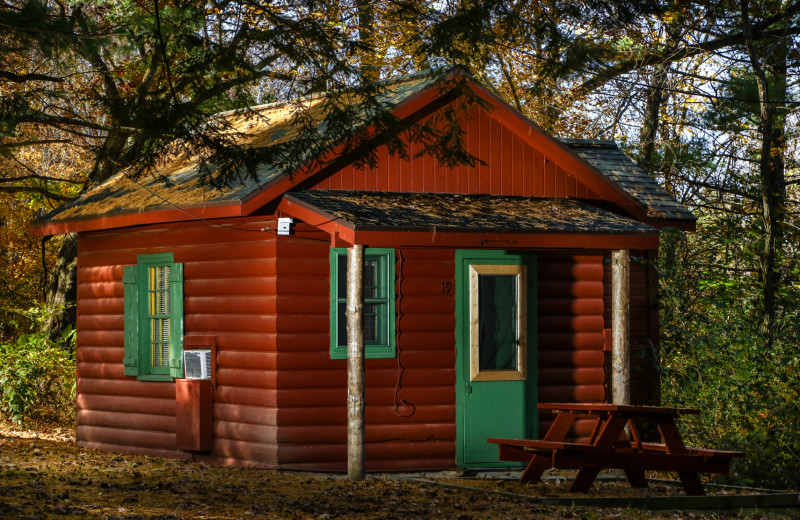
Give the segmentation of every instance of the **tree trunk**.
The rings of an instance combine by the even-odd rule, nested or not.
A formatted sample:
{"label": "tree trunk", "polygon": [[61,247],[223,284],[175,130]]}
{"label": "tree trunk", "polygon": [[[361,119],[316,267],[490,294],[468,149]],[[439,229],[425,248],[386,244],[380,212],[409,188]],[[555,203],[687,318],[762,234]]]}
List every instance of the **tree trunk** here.
{"label": "tree trunk", "polygon": [[660,121],[660,109],[667,99],[664,90],[668,76],[669,64],[663,63],[655,66],[651,78],[651,84],[647,94],[647,100],[640,135],[640,146],[637,161],[638,165],[650,173],[654,170],[653,160]]}
{"label": "tree trunk", "polygon": [[763,313],[761,325],[761,332],[765,339],[765,348],[770,349],[774,341],[777,312],[777,294],[781,284],[780,275],[779,256],[783,243],[786,208],[785,152],[785,115],[780,109],[786,103],[787,89],[787,62],[789,45],[786,36],[764,42],[756,42],[752,35],[748,0],[742,0],[743,32],[749,59],[758,86],[759,108],[759,122],[758,127],[761,138],[759,173],[761,193],[761,215],[764,226],[764,240],[761,255],[761,274]]}
{"label": "tree trunk", "polygon": [[375,54],[375,9],[372,0],[356,0],[356,8],[358,12],[358,35],[359,41],[364,47],[361,52],[360,60],[361,64],[361,70],[366,80],[374,82],[380,79],[380,72]]}
{"label": "tree trunk", "polygon": [[612,403],[626,405],[631,403],[630,384],[630,282],[630,256],[628,250],[613,250],[612,255]]}
{"label": "tree trunk", "polygon": [[76,299],[77,253],[77,234],[71,233],[63,237],[57,260],[49,276],[49,282],[46,294],[46,308],[53,310],[45,325],[45,330],[54,341],[60,341],[63,332],[70,325],[74,326],[76,322],[76,308],[75,303]]}
{"label": "tree trunk", "polygon": [[[45,329],[54,340],[59,340],[67,326],[76,326],[77,255],[77,234],[67,234],[63,239],[56,263],[49,276],[49,283],[45,302],[48,308],[55,310],[63,308],[63,312],[55,314],[46,322]],[[109,178],[118,171],[118,165],[128,139],[127,135],[110,133],[106,139],[97,159],[89,180],[84,187],[83,192]]]}

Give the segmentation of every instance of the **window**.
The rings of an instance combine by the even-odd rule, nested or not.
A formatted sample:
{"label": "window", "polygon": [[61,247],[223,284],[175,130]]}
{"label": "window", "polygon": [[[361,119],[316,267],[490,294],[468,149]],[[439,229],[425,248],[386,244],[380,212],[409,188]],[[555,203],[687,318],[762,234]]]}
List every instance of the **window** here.
{"label": "window", "polygon": [[[395,313],[394,274],[395,258],[393,249],[366,248],[364,253],[363,288],[363,322],[365,353],[366,358],[391,358],[395,356]],[[330,309],[331,333],[331,359],[346,359],[347,355],[347,249],[339,248],[331,248],[331,305]]]}
{"label": "window", "polygon": [[183,320],[183,264],[174,264],[172,252],[137,256],[137,265],[125,266],[123,277],[125,313],[125,345],[124,368],[125,375],[134,376],[141,380],[168,381],[176,377],[183,377],[182,364]]}
{"label": "window", "polygon": [[472,381],[527,380],[527,348],[526,267],[522,265],[495,265],[471,264],[469,268],[469,308],[470,377]]}

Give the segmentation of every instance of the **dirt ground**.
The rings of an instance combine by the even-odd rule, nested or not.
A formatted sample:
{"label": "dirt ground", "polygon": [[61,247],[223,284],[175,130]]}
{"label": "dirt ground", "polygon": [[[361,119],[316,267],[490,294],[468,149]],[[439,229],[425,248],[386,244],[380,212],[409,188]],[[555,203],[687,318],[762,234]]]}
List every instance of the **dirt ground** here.
{"label": "dirt ground", "polygon": [[[704,513],[672,511],[655,513],[642,510],[543,505],[536,503],[536,496],[568,496],[568,482],[559,479],[525,487],[513,481],[459,478],[453,473],[400,478],[396,475],[371,475],[363,482],[352,482],[341,476],[282,472],[244,468],[214,467],[183,461],[106,453],[77,447],[69,435],[34,433],[0,427],[0,519],[55,519],[80,518],[118,520],[160,519],[253,519],[326,520],[343,518],[354,519],[443,519],[466,520],[539,518],[543,519],[748,518],[797,518],[793,515],[737,512]],[[632,490],[621,482],[601,482],[591,492],[596,496],[631,496]],[[657,495],[682,494],[673,485],[655,484],[646,493]]]}

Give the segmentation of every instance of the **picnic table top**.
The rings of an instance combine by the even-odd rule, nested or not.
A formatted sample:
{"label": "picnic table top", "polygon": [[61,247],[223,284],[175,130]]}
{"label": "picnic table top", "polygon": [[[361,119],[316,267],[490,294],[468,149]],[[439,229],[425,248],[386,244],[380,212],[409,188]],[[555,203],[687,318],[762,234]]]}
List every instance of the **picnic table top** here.
{"label": "picnic table top", "polygon": [[625,405],[606,403],[539,403],[537,408],[558,411],[583,412],[606,412],[610,413],[615,412],[627,414],[646,416],[648,415],[653,416],[666,415],[670,416],[689,415],[695,415],[700,413],[698,409],[687,408],[669,407],[642,405]]}

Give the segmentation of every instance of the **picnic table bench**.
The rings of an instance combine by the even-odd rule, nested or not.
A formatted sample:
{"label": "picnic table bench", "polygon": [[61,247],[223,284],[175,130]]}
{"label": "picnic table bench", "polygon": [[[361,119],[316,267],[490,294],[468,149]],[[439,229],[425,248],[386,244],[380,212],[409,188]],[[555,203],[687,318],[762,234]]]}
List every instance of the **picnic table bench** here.
{"label": "picnic table bench", "polygon": [[[631,487],[648,487],[644,471],[673,471],[678,473],[687,495],[704,495],[705,491],[699,478],[698,473],[729,473],[731,458],[744,456],[741,452],[686,447],[674,421],[681,415],[698,414],[696,409],[593,403],[540,403],[539,408],[558,412],[549,430],[541,440],[488,438],[488,442],[498,444],[500,460],[529,462],[519,482],[538,481],[545,470],[551,467],[579,470],[571,489],[574,492],[587,492],[602,469],[622,469]],[[596,422],[588,443],[564,442],[566,436],[577,417],[596,417]],[[659,443],[643,442],[635,421],[644,418],[653,420],[663,440]]]}

